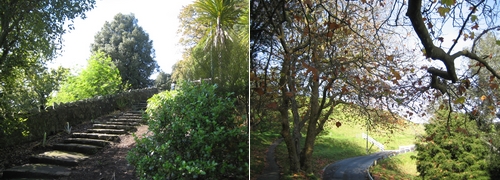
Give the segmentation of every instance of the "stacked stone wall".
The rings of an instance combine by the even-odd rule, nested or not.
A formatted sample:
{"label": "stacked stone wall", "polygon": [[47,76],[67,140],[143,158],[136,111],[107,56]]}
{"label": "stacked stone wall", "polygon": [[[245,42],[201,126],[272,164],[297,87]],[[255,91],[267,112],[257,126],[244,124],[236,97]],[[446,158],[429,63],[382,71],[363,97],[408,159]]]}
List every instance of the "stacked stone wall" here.
{"label": "stacked stone wall", "polygon": [[[48,107],[45,110],[37,111],[18,116],[25,118],[26,128],[19,128],[19,131],[0,138],[0,146],[8,146],[30,141],[43,139],[44,133],[48,135],[54,134],[63,131],[68,122],[70,125],[79,124],[113,112],[114,111],[128,109],[135,103],[140,102],[144,102],[159,91],[155,88],[149,88],[145,89],[131,90],[112,95],[103,96],[99,96],[87,99],[69,103],[63,103]],[[28,133],[23,136],[23,131]]]}

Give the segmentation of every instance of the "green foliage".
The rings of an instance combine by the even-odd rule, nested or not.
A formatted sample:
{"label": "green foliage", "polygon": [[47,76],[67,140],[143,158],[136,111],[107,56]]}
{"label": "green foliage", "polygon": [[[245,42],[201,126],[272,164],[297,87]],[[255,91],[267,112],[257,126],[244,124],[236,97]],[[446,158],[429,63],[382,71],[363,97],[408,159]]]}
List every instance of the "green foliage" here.
{"label": "green foliage", "polygon": [[171,74],[166,73],[162,71],[157,75],[157,76],[155,80],[155,86],[160,90],[170,90],[171,88],[172,79],[171,78]]}
{"label": "green foliage", "polygon": [[25,114],[43,109],[49,95],[53,90],[58,88],[60,83],[66,76],[68,70],[64,68],[60,68],[50,70],[40,65],[35,64],[26,69],[17,68],[11,71],[12,77],[0,77],[1,80],[4,86],[0,86],[0,137],[10,137],[2,139],[7,143],[7,141],[16,141],[16,137],[27,137],[30,133],[27,128]]}
{"label": "green foliage", "polygon": [[411,158],[418,154],[416,152],[409,152],[392,157],[384,159],[380,161],[374,166],[370,167],[370,172],[375,179],[400,179],[402,180],[417,179],[418,173],[416,167],[416,159]]}
{"label": "green foliage", "polygon": [[424,138],[424,141],[417,143],[417,149],[418,153],[417,160],[417,169],[421,177],[428,179],[441,179],[445,178],[454,179],[489,179],[488,164],[487,158],[489,154],[489,149],[482,139],[480,131],[477,130],[475,123],[468,120],[464,114],[452,113],[448,128],[448,111],[444,110],[439,110],[431,121],[431,123],[425,126],[428,137]]}
{"label": "green foliage", "polygon": [[248,1],[240,0],[197,0],[192,4],[185,7],[179,16],[181,24],[179,31],[184,38],[179,42],[186,47],[182,60],[175,64],[173,70],[172,77],[175,81],[179,82],[183,80],[188,81],[211,78],[213,83],[217,84],[221,87],[229,87],[229,89],[241,89],[248,85],[248,51],[249,47],[248,32]]}
{"label": "green foliage", "polygon": [[98,52],[93,54],[88,61],[88,66],[77,76],[69,77],[67,81],[62,85],[56,96],[51,98],[48,103],[49,106],[53,103],[66,102],[70,102],[79,100],[89,98],[100,95],[106,95],[113,94],[119,91],[123,88],[121,78],[118,70],[112,62],[111,58],[107,56],[102,52]]}
{"label": "green foliage", "polygon": [[[496,104],[497,97],[500,97],[500,92],[494,85],[499,82],[498,79],[492,77],[490,72],[481,67],[476,65],[477,62],[472,60],[468,63],[470,67],[469,74],[473,77],[470,82],[471,88],[467,89],[467,93],[464,94],[469,96],[467,100],[472,106],[472,111],[471,116],[477,123],[480,129],[484,131],[488,131],[492,122],[496,117],[495,113],[497,112]],[[495,44],[496,38],[495,34],[491,32],[485,34],[479,39],[475,49],[478,54],[490,56],[485,58],[489,65],[491,67],[496,70],[500,69],[500,47]]]}
{"label": "green foliage", "polygon": [[[1,1],[0,7],[0,81],[4,87],[11,84],[5,84],[5,78],[10,78],[19,69],[26,69],[37,63],[42,63],[54,57],[56,50],[62,43],[61,36],[67,31],[64,26],[67,21],[79,17],[86,18],[84,13],[94,8],[96,0],[62,0],[60,1]],[[68,26],[72,30],[72,23]]]}
{"label": "green foliage", "polygon": [[216,87],[203,83],[200,85],[182,84],[180,91],[166,91],[153,96],[148,101],[148,107],[146,111],[149,125],[149,130],[153,132],[152,136],[141,139],[136,139],[138,145],[130,151],[127,157],[128,161],[137,168],[137,173],[141,179],[219,179],[224,178],[241,179],[248,176],[248,135],[247,128],[241,120],[241,115],[235,114],[234,101],[229,94],[215,94]]}
{"label": "green foliage", "polygon": [[138,25],[138,21],[133,14],[125,15],[118,13],[112,22],[105,22],[105,23],[100,32],[98,32],[92,45],[92,51],[94,52],[103,51],[112,58],[114,63],[119,70],[123,84],[127,83],[131,85],[131,88],[136,89],[148,87],[152,85],[152,81],[149,78],[153,72],[157,70],[159,67],[156,61],[153,46],[148,34]]}
{"label": "green foliage", "polygon": [[[85,13],[93,8],[96,2],[95,0],[63,0],[59,1],[1,1],[0,6],[0,111],[0,137],[5,137],[7,134],[9,137],[26,136],[29,132],[26,131],[25,119],[19,116],[24,113],[40,108],[42,109],[47,97],[52,90],[56,88],[62,74],[56,74],[66,70],[61,69],[52,71],[47,70],[44,66],[44,63],[53,58],[56,54],[62,43],[61,36],[68,30],[64,27],[68,25],[69,29],[73,29],[72,24],[65,24],[78,17],[85,18]],[[6,138],[8,141],[14,138]]]}

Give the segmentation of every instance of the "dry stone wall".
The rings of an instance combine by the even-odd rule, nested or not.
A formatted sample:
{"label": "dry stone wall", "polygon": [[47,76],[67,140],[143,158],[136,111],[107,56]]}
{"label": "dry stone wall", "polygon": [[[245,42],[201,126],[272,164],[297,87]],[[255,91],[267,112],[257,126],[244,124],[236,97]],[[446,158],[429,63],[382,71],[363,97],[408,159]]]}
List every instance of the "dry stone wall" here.
{"label": "dry stone wall", "polygon": [[39,112],[35,112],[24,115],[24,118],[27,118],[26,123],[29,133],[27,137],[22,136],[21,132],[15,133],[7,137],[0,138],[0,146],[6,146],[33,140],[42,140],[45,132],[49,135],[63,131],[68,121],[70,125],[76,124],[96,118],[110,113],[117,110],[121,110],[129,108],[135,103],[140,102],[144,102],[158,92],[157,88],[148,88],[144,89],[132,90],[112,95],[100,96],[92,98],[69,103],[57,104]]}

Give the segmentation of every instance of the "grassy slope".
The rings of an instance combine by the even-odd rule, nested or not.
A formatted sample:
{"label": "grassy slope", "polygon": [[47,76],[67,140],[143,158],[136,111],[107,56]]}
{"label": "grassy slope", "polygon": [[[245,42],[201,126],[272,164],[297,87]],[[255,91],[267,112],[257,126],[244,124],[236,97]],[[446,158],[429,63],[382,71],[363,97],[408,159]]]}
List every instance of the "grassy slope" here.
{"label": "grassy slope", "polygon": [[[321,177],[322,170],[325,166],[336,161],[352,157],[366,155],[366,140],[362,139],[361,134],[366,131],[363,126],[352,123],[343,122],[343,125],[338,128],[334,126],[328,126],[322,134],[317,138],[314,149],[313,157],[314,175],[310,175],[309,180]],[[253,179],[260,174],[265,163],[265,154],[267,147],[271,144],[274,139],[279,138],[278,131],[271,133],[264,133],[252,132],[251,137],[251,178]],[[381,134],[380,135],[370,134],[370,136],[383,143],[387,149],[396,149],[400,146],[413,144],[415,133],[414,128],[407,128],[403,131],[394,131],[393,136]],[[302,179],[307,175],[301,174],[292,175],[288,173],[288,165],[287,152],[285,143],[281,143],[277,148],[276,153],[278,163],[282,168],[282,179]],[[378,148],[369,144],[369,153],[377,152]],[[423,132],[423,126],[416,126],[417,133]]]}
{"label": "grassy slope", "polygon": [[413,179],[417,179],[418,173],[416,167],[416,160],[411,159],[411,155],[416,156],[418,152],[410,152],[412,153],[407,153],[392,157],[381,161],[375,166],[370,169],[371,173],[375,179],[402,179],[400,180],[406,179],[410,180]]}

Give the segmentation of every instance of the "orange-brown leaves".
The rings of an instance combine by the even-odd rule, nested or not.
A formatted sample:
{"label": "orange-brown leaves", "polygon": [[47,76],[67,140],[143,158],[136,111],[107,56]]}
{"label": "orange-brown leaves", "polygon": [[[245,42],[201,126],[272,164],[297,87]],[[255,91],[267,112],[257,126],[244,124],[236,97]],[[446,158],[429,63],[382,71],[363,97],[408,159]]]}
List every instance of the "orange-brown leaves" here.
{"label": "orange-brown leaves", "polygon": [[494,90],[497,89],[498,89],[499,85],[495,83],[491,83],[490,82],[489,87]]}
{"label": "orange-brown leaves", "polygon": [[325,22],[325,25],[329,26],[328,27],[328,29],[333,30],[337,29],[343,26],[340,25],[342,24],[338,24],[334,22]]}
{"label": "orange-brown leaves", "polygon": [[474,23],[476,24],[470,28],[473,29],[478,30],[479,26],[478,23]]}
{"label": "orange-brown leaves", "polygon": [[272,110],[277,110],[278,108],[278,103],[276,102],[272,102],[268,104],[267,103],[266,108],[268,108]]}

